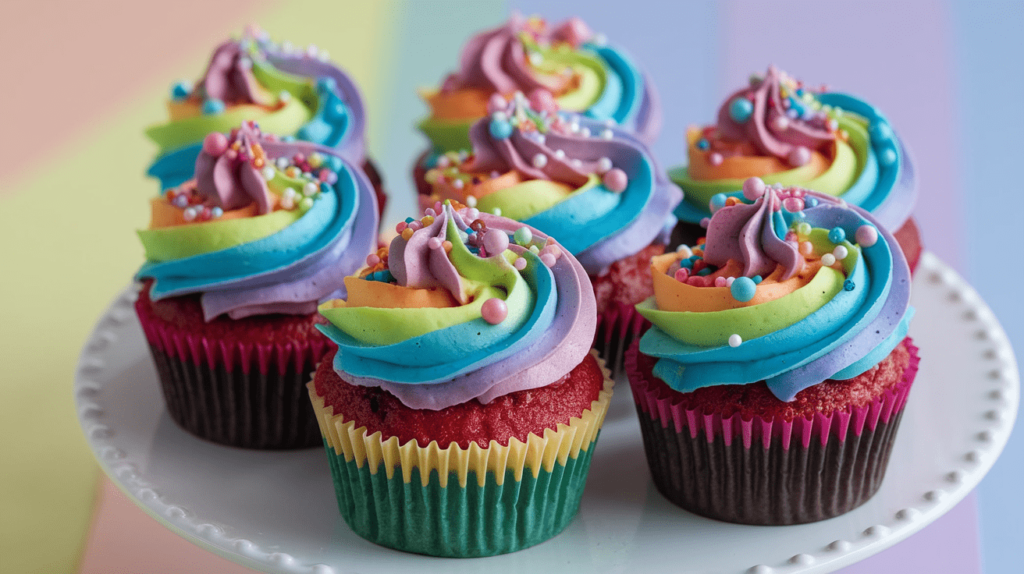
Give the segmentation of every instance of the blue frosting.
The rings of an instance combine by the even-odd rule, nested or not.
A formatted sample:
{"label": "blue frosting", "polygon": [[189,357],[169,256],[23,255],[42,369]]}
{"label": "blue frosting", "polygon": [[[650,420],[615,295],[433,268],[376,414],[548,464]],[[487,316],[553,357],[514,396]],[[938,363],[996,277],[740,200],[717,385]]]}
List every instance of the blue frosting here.
{"label": "blue frosting", "polygon": [[[706,386],[729,384],[747,384],[765,380],[770,390],[782,400],[791,401],[798,392],[829,378],[842,380],[855,377],[878,363],[904,339],[913,311],[909,306],[909,271],[901,251],[890,249],[891,235],[883,230],[872,247],[861,247],[861,256],[848,277],[856,286],[852,291],[841,290],[833,299],[796,324],[758,338],[745,341],[738,347],[723,346],[711,348],[681,343],[654,326],[641,340],[640,352],[659,359],[652,372],[675,390],[685,393]],[[806,221],[815,227],[829,229],[840,227],[852,238],[860,226],[875,223],[859,212],[824,203],[805,211]]]}
{"label": "blue frosting", "polygon": [[583,47],[595,53],[607,64],[608,70],[606,87],[598,101],[585,112],[585,116],[598,120],[613,119],[618,125],[627,125],[636,118],[641,106],[644,90],[644,80],[639,70],[623,52],[615,48],[588,43]]}

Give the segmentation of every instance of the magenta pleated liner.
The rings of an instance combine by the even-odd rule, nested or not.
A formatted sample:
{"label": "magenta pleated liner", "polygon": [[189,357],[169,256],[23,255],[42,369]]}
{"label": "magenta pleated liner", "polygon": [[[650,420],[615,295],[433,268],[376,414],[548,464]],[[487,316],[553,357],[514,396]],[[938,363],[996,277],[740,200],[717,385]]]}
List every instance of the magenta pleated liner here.
{"label": "magenta pleated liner", "polygon": [[218,444],[253,449],[276,450],[322,446],[321,434],[304,385],[309,381],[317,363],[328,349],[326,339],[280,344],[260,344],[209,340],[158,322],[139,311],[139,317],[157,369],[168,412],[178,425],[191,434]]}
{"label": "magenta pleated liner", "polygon": [[785,525],[821,521],[847,512],[869,500],[881,485],[902,414],[919,366],[918,349],[907,339],[910,362],[901,380],[863,407],[849,407],[829,413],[788,421],[781,417],[742,419],[739,414],[727,417],[681,407],[678,396],[660,397],[637,367],[637,345],[630,348],[625,357],[625,366],[636,405],[646,454],[654,483],[660,492],[674,504],[702,516],[728,522],[759,525]]}
{"label": "magenta pleated liner", "polygon": [[624,366],[623,358],[626,351],[652,325],[640,313],[636,311],[635,306],[613,301],[609,303],[604,312],[598,315],[596,332],[593,347],[605,361],[607,367],[614,375],[620,373]]}

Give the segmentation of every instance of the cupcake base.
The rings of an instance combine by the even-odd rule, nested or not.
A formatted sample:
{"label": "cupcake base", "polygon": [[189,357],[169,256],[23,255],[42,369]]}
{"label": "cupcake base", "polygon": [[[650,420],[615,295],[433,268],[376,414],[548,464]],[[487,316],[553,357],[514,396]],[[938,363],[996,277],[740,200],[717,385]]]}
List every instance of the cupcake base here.
{"label": "cupcake base", "polygon": [[630,346],[651,324],[636,311],[634,306],[653,295],[653,283],[650,268],[652,258],[665,252],[665,246],[661,244],[651,244],[636,254],[613,263],[603,275],[590,277],[594,290],[597,303],[598,320],[594,346],[613,374],[619,372],[623,364],[622,359],[625,352]]}
{"label": "cupcake base", "polygon": [[147,287],[140,294],[135,307],[154,361],[168,413],[177,425],[194,436],[219,444],[244,448],[270,450],[306,448],[321,444],[319,429],[304,386],[316,364],[328,348],[328,340],[312,327],[315,318],[308,316],[271,316],[234,320],[219,318],[208,323],[202,321],[198,298],[180,297],[158,302],[149,300]]}
{"label": "cupcake base", "polygon": [[374,190],[378,203],[378,214],[382,222],[387,202],[387,196],[383,190],[383,180],[375,163],[368,158],[366,158],[361,168],[367,176]]}
{"label": "cupcake base", "polygon": [[[787,525],[819,521],[846,513],[870,499],[881,485],[906,400],[918,369],[917,349],[908,338],[904,343],[909,362],[904,370],[880,392],[859,406],[849,405],[809,416],[786,417],[782,412],[751,416],[748,409],[773,409],[777,406],[753,392],[746,396],[747,402],[729,412],[716,405],[700,406],[686,403],[686,394],[675,392],[649,374],[652,359],[640,355],[635,345],[626,355],[627,369],[639,417],[645,452],[656,488],[672,503],[697,514],[722,521],[758,525]],[[819,402],[828,403],[845,399],[823,391]],[[888,375],[895,372],[887,363],[899,349],[879,366]]]}

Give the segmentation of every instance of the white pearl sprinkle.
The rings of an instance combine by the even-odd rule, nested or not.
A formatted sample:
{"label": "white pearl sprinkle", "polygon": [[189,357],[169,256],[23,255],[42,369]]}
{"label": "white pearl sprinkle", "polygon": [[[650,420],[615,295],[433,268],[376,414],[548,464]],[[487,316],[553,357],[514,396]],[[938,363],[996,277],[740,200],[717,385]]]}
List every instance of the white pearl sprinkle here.
{"label": "white pearl sprinkle", "polygon": [[579,133],[582,137],[590,137],[591,135],[591,131],[590,129],[586,127],[581,127]]}
{"label": "white pearl sprinkle", "polygon": [[262,169],[261,173],[264,179],[268,181],[272,180],[275,175],[275,170],[272,166],[267,166]]}
{"label": "white pearl sprinkle", "polygon": [[592,41],[595,45],[600,46],[605,46],[607,43],[607,36],[602,33],[598,33],[593,36]]}
{"label": "white pearl sprinkle", "polygon": [[460,190],[464,188],[465,185],[463,180],[459,179],[455,179],[452,184],[453,187]]}
{"label": "white pearl sprinkle", "polygon": [[502,122],[508,122],[508,115],[503,111],[497,111],[492,114],[492,120]]}
{"label": "white pearl sprinkle", "polygon": [[183,217],[186,222],[191,222],[197,217],[197,213],[194,207],[187,207],[183,212]]}
{"label": "white pearl sprinkle", "polygon": [[311,44],[307,47],[306,51],[306,55],[310,57],[314,57],[315,58],[319,51],[317,47],[315,45]]}
{"label": "white pearl sprinkle", "polygon": [[450,160],[447,156],[443,156],[439,157],[437,161],[437,166],[441,168],[445,168],[450,166]]}
{"label": "white pearl sprinkle", "polygon": [[477,203],[478,202],[476,197],[471,195],[470,195],[465,198],[465,203],[468,207],[472,208],[476,207]]}
{"label": "white pearl sprinkle", "polygon": [[303,186],[303,191],[304,195],[309,196],[316,195],[319,191],[319,187],[316,183],[312,182],[308,182]]}
{"label": "white pearl sprinkle", "polygon": [[582,160],[581,160],[577,158],[572,160],[571,159],[571,163],[574,168],[581,168],[582,166]]}
{"label": "white pearl sprinkle", "polygon": [[540,65],[543,61],[543,57],[541,53],[537,52],[531,52],[528,57],[531,64],[535,66]]}
{"label": "white pearl sprinkle", "polygon": [[842,245],[837,245],[833,251],[834,258],[839,261],[845,260],[849,253],[847,248]]}
{"label": "white pearl sprinkle", "polygon": [[531,162],[534,167],[540,169],[544,168],[548,162],[547,156],[543,154],[538,153],[533,157]]}
{"label": "white pearl sprinkle", "polygon": [[289,198],[293,199],[296,197],[297,193],[295,189],[291,187],[288,187],[283,191],[282,196],[284,198]]}
{"label": "white pearl sprinkle", "polygon": [[565,157],[565,152],[560,149],[556,149],[553,154],[556,158],[560,159],[564,159]]}
{"label": "white pearl sprinkle", "polygon": [[538,133],[534,136],[534,139],[538,144],[543,145],[546,143],[546,136],[542,134]]}
{"label": "white pearl sprinkle", "polygon": [[685,245],[681,245],[677,248],[677,252],[682,256],[682,258],[686,259],[692,256],[693,254],[692,250],[689,246]]}
{"label": "white pearl sprinkle", "polygon": [[602,173],[606,172],[612,169],[613,165],[611,159],[606,157],[602,157],[597,161],[598,172]]}
{"label": "white pearl sprinkle", "polygon": [[[295,206],[294,195],[292,196],[283,196],[280,202],[281,207],[287,210],[292,210]],[[290,187],[289,190],[294,191]]]}
{"label": "white pearl sprinkle", "polygon": [[276,166],[277,164],[278,169],[282,169],[282,170],[288,167],[289,162],[287,158],[283,157],[279,157],[276,161]]}
{"label": "white pearl sprinkle", "polygon": [[496,207],[492,209],[492,214],[496,216],[500,216],[502,213],[502,209],[501,211],[500,207]]}
{"label": "white pearl sprinkle", "polygon": [[578,122],[574,120],[571,124],[570,122],[569,128],[572,133],[578,133],[581,129],[579,124]]}
{"label": "white pearl sprinkle", "polygon": [[821,261],[823,265],[829,267],[835,264],[837,258],[833,254],[829,253],[821,256]]}
{"label": "white pearl sprinkle", "polygon": [[322,49],[317,56],[317,59],[323,62],[327,62],[329,59],[329,54],[328,50],[324,50]]}
{"label": "white pearl sprinkle", "polygon": [[734,277],[727,277],[726,280],[726,285],[727,287],[731,287],[734,282],[736,278]]}
{"label": "white pearl sprinkle", "polygon": [[610,119],[604,121],[604,125],[609,128],[612,128],[616,126],[616,124],[614,120]]}
{"label": "white pearl sprinkle", "polygon": [[282,51],[286,53],[292,52],[294,48],[293,44],[289,41],[283,41],[280,46],[281,50]]}
{"label": "white pearl sprinkle", "polygon": [[613,138],[613,134],[612,130],[608,129],[604,129],[606,130],[602,130],[601,135],[600,133],[601,138],[609,140]]}
{"label": "white pearl sprinkle", "polygon": [[289,92],[282,90],[279,94],[279,100],[284,103],[285,103],[289,102],[291,98],[291,94]]}
{"label": "white pearl sprinkle", "polygon": [[738,334],[732,334],[728,340],[729,345],[734,348],[740,346],[742,342],[742,337]]}

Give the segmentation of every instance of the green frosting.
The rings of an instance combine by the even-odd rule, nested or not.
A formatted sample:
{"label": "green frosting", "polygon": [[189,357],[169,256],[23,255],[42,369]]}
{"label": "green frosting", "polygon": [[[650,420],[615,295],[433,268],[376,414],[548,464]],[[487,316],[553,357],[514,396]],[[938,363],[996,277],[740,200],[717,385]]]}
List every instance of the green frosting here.
{"label": "green frosting", "polygon": [[430,139],[436,151],[445,152],[468,150],[472,150],[472,145],[469,135],[470,127],[480,118],[473,118],[462,120],[443,120],[428,118],[420,122],[417,127]]}
{"label": "green frosting", "polygon": [[206,134],[214,132],[227,133],[239,125],[245,120],[255,120],[265,133],[280,133],[289,134],[294,133],[312,118],[313,112],[299,98],[290,98],[282,108],[271,112],[258,111],[254,106],[232,107],[219,114],[199,115],[148,128],[145,133],[160,147],[160,154],[201,141]]}
{"label": "green frosting", "polygon": [[[470,304],[441,308],[401,308],[347,307],[321,308],[320,313],[340,330],[362,343],[375,346],[387,346],[482,317],[481,307],[488,299],[497,297],[505,300],[508,314],[503,323],[508,325],[511,332],[515,332],[527,321],[534,306],[535,294],[506,259],[502,265],[496,265],[489,259],[483,259],[471,253],[460,239],[455,225],[448,225],[446,235],[453,247],[448,256],[460,275],[467,292],[475,294]],[[506,257],[513,257],[512,252],[506,252]]]}
{"label": "green frosting", "polygon": [[599,177],[592,174],[587,183],[567,195],[564,191],[565,187],[546,180],[529,180],[487,195],[478,199],[477,207],[482,211],[493,213],[495,208],[500,208],[502,216],[519,221],[524,221],[551,208],[557,204],[594,187],[600,183]]}
{"label": "green frosting", "polygon": [[286,92],[300,99],[309,110],[318,110],[319,103],[315,88],[308,79],[284,72],[266,62],[254,58],[252,71],[255,79],[266,89],[272,93]]}
{"label": "green frosting", "polygon": [[408,552],[446,557],[480,557],[513,552],[548,540],[565,529],[577,513],[594,449],[593,444],[576,458],[568,457],[565,465],[556,463],[550,473],[542,469],[537,478],[525,471],[521,480],[516,482],[512,470],[507,471],[501,486],[489,472],[484,487],[479,486],[475,472],[469,472],[466,487],[460,487],[456,473],[450,474],[447,487],[441,487],[436,473],[432,473],[428,485],[422,486],[419,468],[411,470],[411,482],[405,483],[400,472],[389,480],[381,465],[373,475],[367,465],[360,469],[355,461],[347,462],[330,447],[326,448],[339,509],[344,520],[359,536],[380,545]]}
{"label": "green frosting", "polygon": [[583,112],[597,103],[604,91],[607,81],[607,72],[603,63],[596,55],[580,50],[576,50],[567,44],[542,47],[524,36],[523,43],[528,50],[539,53],[543,58],[533,66],[540,74],[553,75],[560,74],[568,66],[580,79],[578,87],[555,99],[560,108],[571,111]]}

